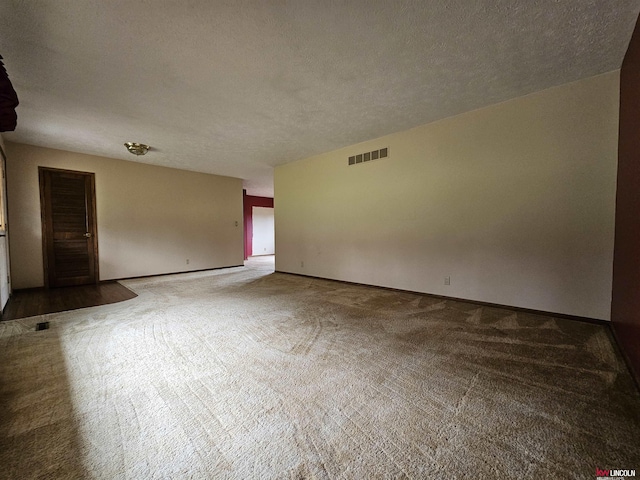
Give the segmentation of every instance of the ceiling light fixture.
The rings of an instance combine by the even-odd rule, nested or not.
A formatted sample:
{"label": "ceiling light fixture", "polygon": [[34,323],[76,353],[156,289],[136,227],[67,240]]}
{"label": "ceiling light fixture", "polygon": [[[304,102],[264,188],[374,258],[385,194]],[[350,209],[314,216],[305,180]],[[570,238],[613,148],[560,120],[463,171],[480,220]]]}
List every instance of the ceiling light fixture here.
{"label": "ceiling light fixture", "polygon": [[132,142],[127,142],[126,141],[125,146],[129,152],[135,155],[145,155],[148,151],[150,148],[150,146],[144,144]]}

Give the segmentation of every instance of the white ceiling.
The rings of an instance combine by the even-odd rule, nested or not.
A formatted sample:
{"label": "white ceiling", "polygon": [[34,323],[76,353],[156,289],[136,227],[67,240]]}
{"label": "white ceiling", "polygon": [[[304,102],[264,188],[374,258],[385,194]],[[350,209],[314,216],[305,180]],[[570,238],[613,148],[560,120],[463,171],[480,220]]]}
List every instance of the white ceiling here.
{"label": "white ceiling", "polygon": [[[11,141],[243,178],[250,194],[272,195],[274,166],[405,129],[553,86],[620,68],[640,7],[640,0],[355,0],[349,1],[217,0],[3,0],[0,4],[0,52],[20,100],[17,131],[2,135]],[[134,157],[124,149],[124,141],[146,142],[154,148],[144,157]]]}

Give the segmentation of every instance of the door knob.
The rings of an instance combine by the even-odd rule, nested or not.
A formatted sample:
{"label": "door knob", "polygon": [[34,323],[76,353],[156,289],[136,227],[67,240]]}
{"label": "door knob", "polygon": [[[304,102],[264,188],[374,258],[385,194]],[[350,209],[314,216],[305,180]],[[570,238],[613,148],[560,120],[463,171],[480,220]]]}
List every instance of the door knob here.
{"label": "door knob", "polygon": [[92,234],[88,232],[84,234],[84,237],[89,238],[93,235]]}

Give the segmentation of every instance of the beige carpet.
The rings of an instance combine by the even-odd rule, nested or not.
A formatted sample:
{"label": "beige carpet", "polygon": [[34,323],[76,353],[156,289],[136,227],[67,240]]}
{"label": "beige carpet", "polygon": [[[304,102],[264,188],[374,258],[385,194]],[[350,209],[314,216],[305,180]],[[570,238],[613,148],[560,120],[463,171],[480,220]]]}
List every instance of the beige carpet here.
{"label": "beige carpet", "polygon": [[[595,478],[595,468],[640,468],[640,397],[605,327],[372,288],[274,273],[271,258],[253,260],[249,267],[123,282],[140,296],[122,303],[0,323],[0,478],[198,479],[203,478],[352,478],[488,478]],[[34,324],[48,320],[52,329],[34,332]]]}

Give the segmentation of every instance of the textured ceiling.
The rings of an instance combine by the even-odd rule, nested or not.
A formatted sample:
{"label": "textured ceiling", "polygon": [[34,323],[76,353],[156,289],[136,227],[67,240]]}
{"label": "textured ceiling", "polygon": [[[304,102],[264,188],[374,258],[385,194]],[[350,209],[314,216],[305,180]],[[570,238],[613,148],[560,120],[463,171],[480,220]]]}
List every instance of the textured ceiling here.
{"label": "textured ceiling", "polygon": [[[238,1],[80,0],[3,0],[0,4],[0,52],[21,102],[17,131],[2,135],[12,141],[243,178],[250,194],[271,195],[273,166],[408,128],[557,85],[620,68],[640,6],[640,0],[433,0],[299,1],[265,0]],[[121,145],[126,141],[149,143],[154,148],[146,157],[135,158]]]}

